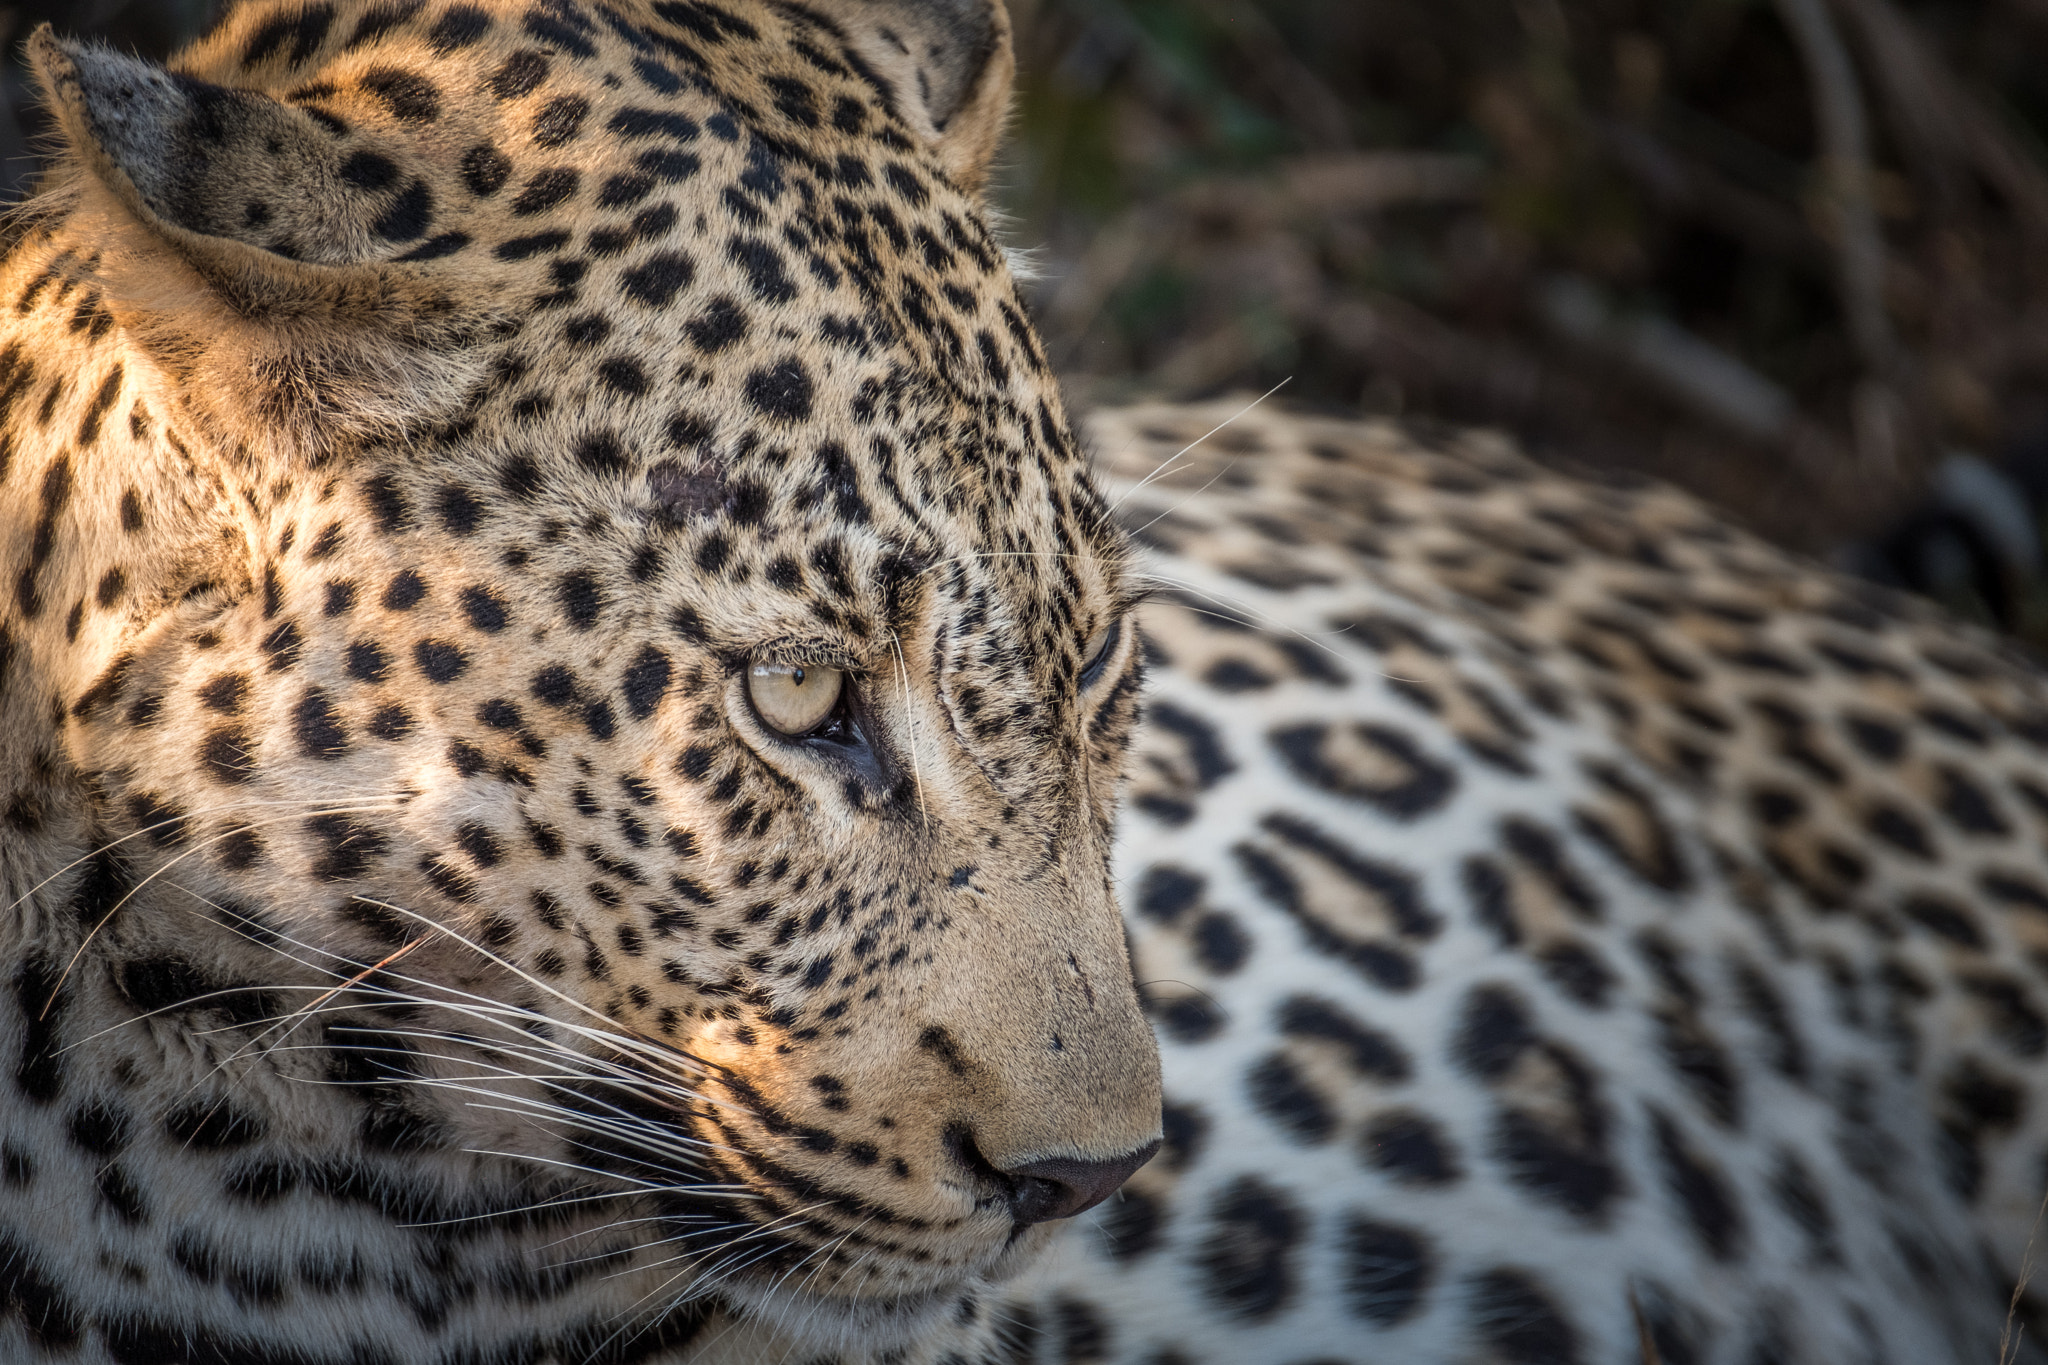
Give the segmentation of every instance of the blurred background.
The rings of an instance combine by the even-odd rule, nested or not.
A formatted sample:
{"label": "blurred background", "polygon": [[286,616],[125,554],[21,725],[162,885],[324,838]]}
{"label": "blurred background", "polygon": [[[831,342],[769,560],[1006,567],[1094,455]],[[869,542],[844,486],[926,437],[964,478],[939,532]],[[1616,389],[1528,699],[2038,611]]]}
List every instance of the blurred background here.
{"label": "blurred background", "polygon": [[[997,190],[1012,242],[1028,249],[1037,274],[1026,286],[1056,363],[1080,405],[1142,395],[1186,397],[1279,389],[1272,402],[1505,427],[1553,465],[1648,474],[1694,489],[1770,539],[1931,597],[2048,648],[2048,583],[2040,550],[2048,491],[2048,0],[1010,0],[1021,60],[1017,128]],[[159,56],[204,25],[213,0],[47,0],[0,10],[11,49],[41,19]],[[0,84],[0,177],[18,194],[33,176],[37,115],[18,59]]]}

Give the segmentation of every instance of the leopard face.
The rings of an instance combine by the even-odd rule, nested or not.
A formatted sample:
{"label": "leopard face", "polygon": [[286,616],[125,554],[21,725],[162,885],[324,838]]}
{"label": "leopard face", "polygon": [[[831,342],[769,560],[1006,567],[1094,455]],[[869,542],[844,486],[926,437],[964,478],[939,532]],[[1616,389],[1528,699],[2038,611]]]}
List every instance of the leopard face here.
{"label": "leopard face", "polygon": [[[32,48],[67,144],[64,163],[17,224],[0,283],[12,311],[0,355],[9,438],[8,773],[22,815],[5,850],[22,999],[47,994],[54,1037],[84,1039],[87,1002],[136,1024],[118,1046],[203,1091],[227,1067],[249,1152],[405,1161],[452,1189],[494,1178],[531,1193],[543,1169],[638,1199],[616,1254],[679,1299],[699,1274],[764,1315],[800,1290],[814,1315],[870,1334],[1025,1256],[1047,1223],[1103,1197],[1158,1145],[1157,1054],[1137,1004],[1106,858],[1139,669],[1123,540],[1094,491],[976,195],[1008,83],[1001,6],[550,4],[245,4],[167,69],[38,34]],[[56,1113],[88,1082],[60,1074],[25,1100]]]}

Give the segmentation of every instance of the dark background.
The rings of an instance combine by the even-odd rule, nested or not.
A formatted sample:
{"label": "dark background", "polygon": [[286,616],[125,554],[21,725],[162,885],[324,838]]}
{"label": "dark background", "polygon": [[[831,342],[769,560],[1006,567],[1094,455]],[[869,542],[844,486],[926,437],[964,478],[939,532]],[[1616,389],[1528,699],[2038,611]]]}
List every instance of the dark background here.
{"label": "dark background", "polygon": [[[1082,405],[1135,395],[1200,396],[1281,388],[1278,402],[1505,426],[1554,464],[1645,472],[1693,488],[1776,541],[1938,597],[1957,609],[2048,645],[2040,513],[2048,498],[2048,0],[1010,0],[1021,58],[1017,125],[998,188],[1012,243],[1029,249],[1039,274],[1027,287],[1056,362]],[[0,10],[12,47],[42,18],[159,56],[203,25],[211,0],[69,0]],[[2,90],[16,126],[0,126],[0,176],[25,187],[38,121],[17,61]]]}

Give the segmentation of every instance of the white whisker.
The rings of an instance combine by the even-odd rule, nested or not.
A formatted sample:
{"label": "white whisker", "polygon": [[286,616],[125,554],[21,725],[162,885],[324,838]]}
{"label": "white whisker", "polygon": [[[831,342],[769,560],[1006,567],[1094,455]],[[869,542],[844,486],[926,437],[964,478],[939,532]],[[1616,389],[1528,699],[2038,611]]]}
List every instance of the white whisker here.
{"label": "white whisker", "polygon": [[1157,479],[1165,476],[1180,458],[1255,408],[1292,380],[1289,376],[1196,439],[1190,442],[1129,488],[1111,504],[1108,510],[1113,515],[1129,497],[1137,493]]}

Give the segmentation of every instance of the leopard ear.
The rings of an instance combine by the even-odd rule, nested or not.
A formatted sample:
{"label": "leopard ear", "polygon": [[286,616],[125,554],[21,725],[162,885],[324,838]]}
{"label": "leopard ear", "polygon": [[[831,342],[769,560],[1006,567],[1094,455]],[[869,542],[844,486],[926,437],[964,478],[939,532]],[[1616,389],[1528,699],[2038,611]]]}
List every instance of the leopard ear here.
{"label": "leopard ear", "polygon": [[1010,23],[1002,0],[810,0],[811,8],[832,18],[871,70],[890,86],[897,112],[934,146],[955,183],[971,194],[980,194],[1007,121],[1014,70]]}
{"label": "leopard ear", "polygon": [[175,375],[203,416],[226,426],[239,442],[253,437],[321,459],[352,439],[390,435],[451,411],[474,378],[461,345],[484,321],[455,309],[445,276],[408,262],[433,259],[433,240],[417,245],[425,184],[406,149],[339,137],[312,114],[252,91],[212,85],[123,54],[60,40],[46,23],[29,38],[27,49],[63,143],[64,156],[43,187],[43,205],[62,214],[79,241],[68,266],[99,290],[116,321]]}

